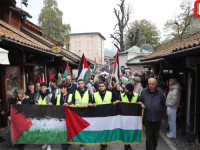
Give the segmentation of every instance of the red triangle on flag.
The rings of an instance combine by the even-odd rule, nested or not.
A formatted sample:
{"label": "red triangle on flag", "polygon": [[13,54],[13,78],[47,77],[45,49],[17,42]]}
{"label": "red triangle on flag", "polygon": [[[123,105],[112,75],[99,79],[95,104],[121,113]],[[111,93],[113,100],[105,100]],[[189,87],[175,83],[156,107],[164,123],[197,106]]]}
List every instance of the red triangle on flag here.
{"label": "red triangle on flag", "polygon": [[51,70],[47,70],[49,71],[49,78],[50,82],[52,78],[53,80],[53,77],[50,71]]}
{"label": "red triangle on flag", "polygon": [[88,68],[89,70],[89,67],[84,55],[83,53],[83,59],[84,65],[84,69]]}
{"label": "red triangle on flag", "polygon": [[41,76],[39,74],[39,83],[42,83]]}
{"label": "red triangle on flag", "polygon": [[91,125],[81,117],[75,113],[68,107],[64,107],[65,111],[65,115],[67,128],[68,140],[69,141],[83,130],[89,126]]}
{"label": "red triangle on flag", "polygon": [[[28,130],[32,125],[32,123],[30,119],[26,118],[26,117],[23,113],[19,113],[16,109],[12,107],[12,104],[11,106],[11,118],[12,118],[11,121],[11,141],[13,144],[14,140],[18,140],[22,134],[24,130],[25,131]],[[15,116],[16,117],[12,117],[14,114]]]}

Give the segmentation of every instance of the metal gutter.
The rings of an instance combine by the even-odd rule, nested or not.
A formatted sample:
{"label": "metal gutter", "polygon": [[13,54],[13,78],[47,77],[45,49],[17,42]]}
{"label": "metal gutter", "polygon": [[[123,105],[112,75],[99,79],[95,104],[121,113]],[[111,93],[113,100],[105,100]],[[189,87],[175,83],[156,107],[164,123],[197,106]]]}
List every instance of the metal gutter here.
{"label": "metal gutter", "polygon": [[163,58],[158,59],[152,60],[139,62],[137,63],[126,63],[126,65],[139,65],[148,64],[157,63],[161,61],[162,61],[166,60]]}

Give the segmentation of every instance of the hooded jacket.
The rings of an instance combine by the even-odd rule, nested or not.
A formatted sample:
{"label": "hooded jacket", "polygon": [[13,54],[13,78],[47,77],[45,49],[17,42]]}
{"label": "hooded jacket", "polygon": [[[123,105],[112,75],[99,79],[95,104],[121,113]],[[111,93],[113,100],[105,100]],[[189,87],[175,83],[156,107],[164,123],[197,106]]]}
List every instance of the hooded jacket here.
{"label": "hooded jacket", "polygon": [[168,95],[167,94],[166,106],[171,108],[176,109],[179,107],[180,102],[180,98],[181,94],[180,91],[182,88],[180,84],[178,83],[176,84],[171,87],[170,87]]}

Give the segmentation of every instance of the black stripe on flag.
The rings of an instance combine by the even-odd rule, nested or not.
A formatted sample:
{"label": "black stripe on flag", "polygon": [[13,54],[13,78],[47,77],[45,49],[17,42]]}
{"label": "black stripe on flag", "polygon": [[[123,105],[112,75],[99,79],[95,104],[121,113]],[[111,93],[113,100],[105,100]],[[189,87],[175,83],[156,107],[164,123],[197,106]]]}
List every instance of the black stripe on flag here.
{"label": "black stripe on flag", "polygon": [[39,119],[46,118],[46,119],[50,118],[50,119],[52,118],[65,119],[65,117],[64,106],[60,106],[52,105],[51,106],[47,105],[38,105],[40,106],[36,105],[12,105],[14,109],[15,108],[18,112],[19,113],[23,113],[26,117],[27,118],[34,118]]}
{"label": "black stripe on flag", "polygon": [[83,53],[80,63],[78,70],[78,79],[81,73],[84,68],[83,67],[84,62],[83,58],[85,57],[83,57],[84,55]]}
{"label": "black stripe on flag", "polygon": [[81,108],[75,107],[68,107],[78,115],[82,117],[104,117],[120,115],[125,116],[142,116],[142,108],[140,104],[132,103],[117,103],[114,105],[112,104],[98,105],[95,107],[85,107]]}

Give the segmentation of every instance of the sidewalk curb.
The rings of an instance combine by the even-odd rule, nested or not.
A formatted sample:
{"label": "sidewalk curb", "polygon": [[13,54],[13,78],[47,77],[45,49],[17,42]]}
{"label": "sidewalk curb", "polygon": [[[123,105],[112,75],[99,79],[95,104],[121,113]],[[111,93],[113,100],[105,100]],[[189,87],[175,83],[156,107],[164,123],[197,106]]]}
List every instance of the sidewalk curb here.
{"label": "sidewalk curb", "polygon": [[161,136],[163,139],[171,149],[172,150],[178,150],[172,143],[165,135],[161,130],[160,132],[159,132]]}

